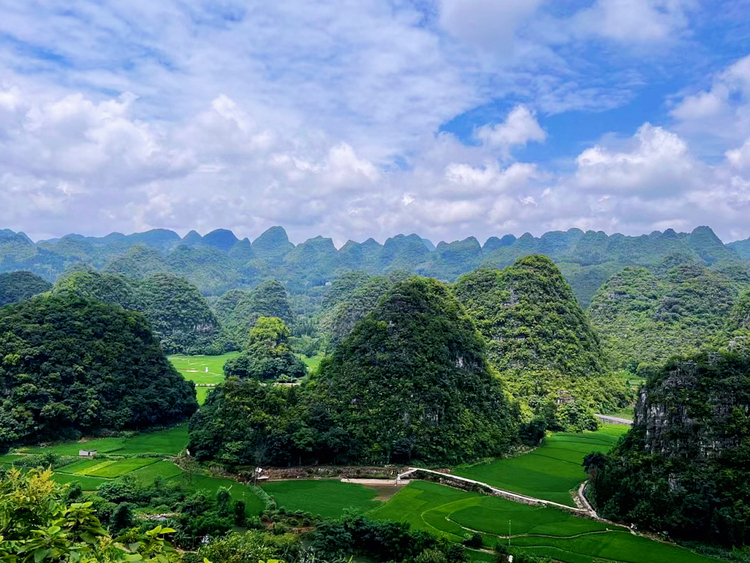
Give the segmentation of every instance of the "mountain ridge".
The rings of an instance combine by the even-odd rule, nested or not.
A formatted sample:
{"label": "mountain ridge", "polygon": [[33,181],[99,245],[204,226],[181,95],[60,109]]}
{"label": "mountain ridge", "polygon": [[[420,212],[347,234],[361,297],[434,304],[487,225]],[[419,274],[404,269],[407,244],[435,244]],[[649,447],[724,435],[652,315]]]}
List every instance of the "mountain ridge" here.
{"label": "mountain ridge", "polygon": [[558,265],[584,308],[604,281],[627,266],[654,266],[672,255],[685,255],[713,268],[739,265],[744,272],[750,273],[750,240],[724,244],[709,227],[698,227],[689,233],[678,233],[671,229],[635,236],[574,229],[546,232],[538,238],[530,234],[491,236],[482,244],[474,237],[434,244],[416,234],[398,234],[381,243],[370,238],[361,243],[350,240],[338,249],[331,238],[318,236],[294,245],[283,228],[275,225],[253,240],[237,238],[231,230],[217,229],[202,236],[193,229],[183,238],[171,230],[161,229],[129,234],[112,233],[104,237],[88,237],[72,233],[55,240],[33,242],[24,234],[6,230],[0,231],[0,272],[28,270],[52,283],[72,266],[84,264],[100,270],[139,276],[160,272],[183,276],[196,284],[205,295],[219,295],[234,288],[250,288],[265,280],[274,278],[283,281],[291,293],[305,293],[313,288],[324,285],[345,271],[358,270],[374,275],[403,270],[419,275],[452,281],[480,266],[502,268],[529,254],[546,254]]}

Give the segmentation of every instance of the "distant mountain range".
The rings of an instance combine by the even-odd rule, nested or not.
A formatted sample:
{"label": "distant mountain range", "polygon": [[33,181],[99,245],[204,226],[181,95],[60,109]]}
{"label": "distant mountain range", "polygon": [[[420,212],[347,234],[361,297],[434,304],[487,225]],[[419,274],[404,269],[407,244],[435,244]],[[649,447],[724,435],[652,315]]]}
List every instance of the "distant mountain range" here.
{"label": "distant mountain range", "polygon": [[140,278],[163,272],[183,276],[197,285],[204,294],[218,296],[231,289],[253,287],[265,279],[279,279],[292,294],[309,293],[347,271],[360,270],[374,275],[400,270],[449,281],[482,265],[503,268],[520,257],[533,254],[545,254],[557,263],[583,306],[587,306],[596,290],[610,277],[627,266],[655,266],[676,254],[734,277],[746,277],[750,271],[750,239],[725,245],[709,227],[699,227],[690,233],[678,233],[671,229],[635,237],[576,229],[549,232],[537,238],[528,233],[518,238],[512,235],[489,238],[482,246],[475,237],[437,245],[415,234],[394,236],[381,244],[371,238],[361,243],[350,241],[338,250],[331,239],[318,236],[297,245],[291,244],[284,228],[276,226],[269,229],[252,242],[247,238],[239,240],[230,230],[219,229],[202,236],[193,230],[184,237],[170,230],[159,229],[128,235],[113,233],[104,237],[87,237],[75,234],[35,243],[25,233],[0,230],[0,272],[28,270],[53,283],[66,270],[83,266]]}

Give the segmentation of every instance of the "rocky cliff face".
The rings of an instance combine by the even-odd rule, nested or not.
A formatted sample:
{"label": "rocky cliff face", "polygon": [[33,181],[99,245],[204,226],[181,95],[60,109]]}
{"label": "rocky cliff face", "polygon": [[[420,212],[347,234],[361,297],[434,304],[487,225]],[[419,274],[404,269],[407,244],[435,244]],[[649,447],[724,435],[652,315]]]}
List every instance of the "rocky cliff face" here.
{"label": "rocky cliff face", "polygon": [[659,453],[667,457],[677,457],[685,459],[703,460],[714,457],[727,450],[738,446],[750,411],[747,387],[749,373],[739,365],[739,361],[733,358],[709,353],[695,359],[674,361],[641,391],[635,410],[634,427],[643,431],[645,450],[650,453]]}

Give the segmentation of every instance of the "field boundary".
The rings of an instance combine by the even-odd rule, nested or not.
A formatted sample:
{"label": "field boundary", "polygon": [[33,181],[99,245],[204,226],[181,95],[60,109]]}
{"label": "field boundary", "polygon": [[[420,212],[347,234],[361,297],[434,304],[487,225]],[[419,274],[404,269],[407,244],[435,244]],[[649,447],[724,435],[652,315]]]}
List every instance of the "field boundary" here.
{"label": "field boundary", "polygon": [[458,476],[422,468],[411,468],[397,476],[397,483],[405,478],[436,481],[441,484],[464,490],[482,492],[514,502],[535,506],[546,506],[561,509],[578,515],[601,520],[591,506],[586,502],[586,508],[577,508],[546,500],[528,496],[497,488],[482,482]]}

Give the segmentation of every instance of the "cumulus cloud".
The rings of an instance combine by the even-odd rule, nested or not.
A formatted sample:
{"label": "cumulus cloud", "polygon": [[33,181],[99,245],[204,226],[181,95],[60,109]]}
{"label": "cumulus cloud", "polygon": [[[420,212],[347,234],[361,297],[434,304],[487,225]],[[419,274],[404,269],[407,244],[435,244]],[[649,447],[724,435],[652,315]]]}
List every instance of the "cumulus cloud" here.
{"label": "cumulus cloud", "polygon": [[510,112],[505,122],[493,126],[489,125],[479,128],[476,132],[476,136],[484,143],[493,147],[498,147],[507,152],[512,146],[525,145],[530,141],[543,142],[547,137],[546,132],[542,129],[533,113],[525,105],[518,105]]}
{"label": "cumulus cloud", "polygon": [[624,43],[647,43],[662,42],[673,39],[677,33],[685,29],[689,22],[686,12],[696,4],[693,0],[596,0],[592,6],[582,10],[572,18],[572,26],[575,33],[585,35],[595,35],[607,39]]}
{"label": "cumulus cloud", "polygon": [[722,139],[726,142],[734,142],[750,137],[750,55],[737,61],[715,76],[709,89],[685,96],[672,110],[671,115],[678,121],[678,126],[688,134],[697,136],[708,135]]}
{"label": "cumulus cloud", "polygon": [[659,127],[646,123],[641,127],[623,150],[615,150],[599,145],[585,150],[577,158],[576,180],[580,186],[586,189],[604,192],[638,192],[644,196],[656,198],[687,188],[695,182],[696,166],[690,154],[686,143],[677,135]]}

